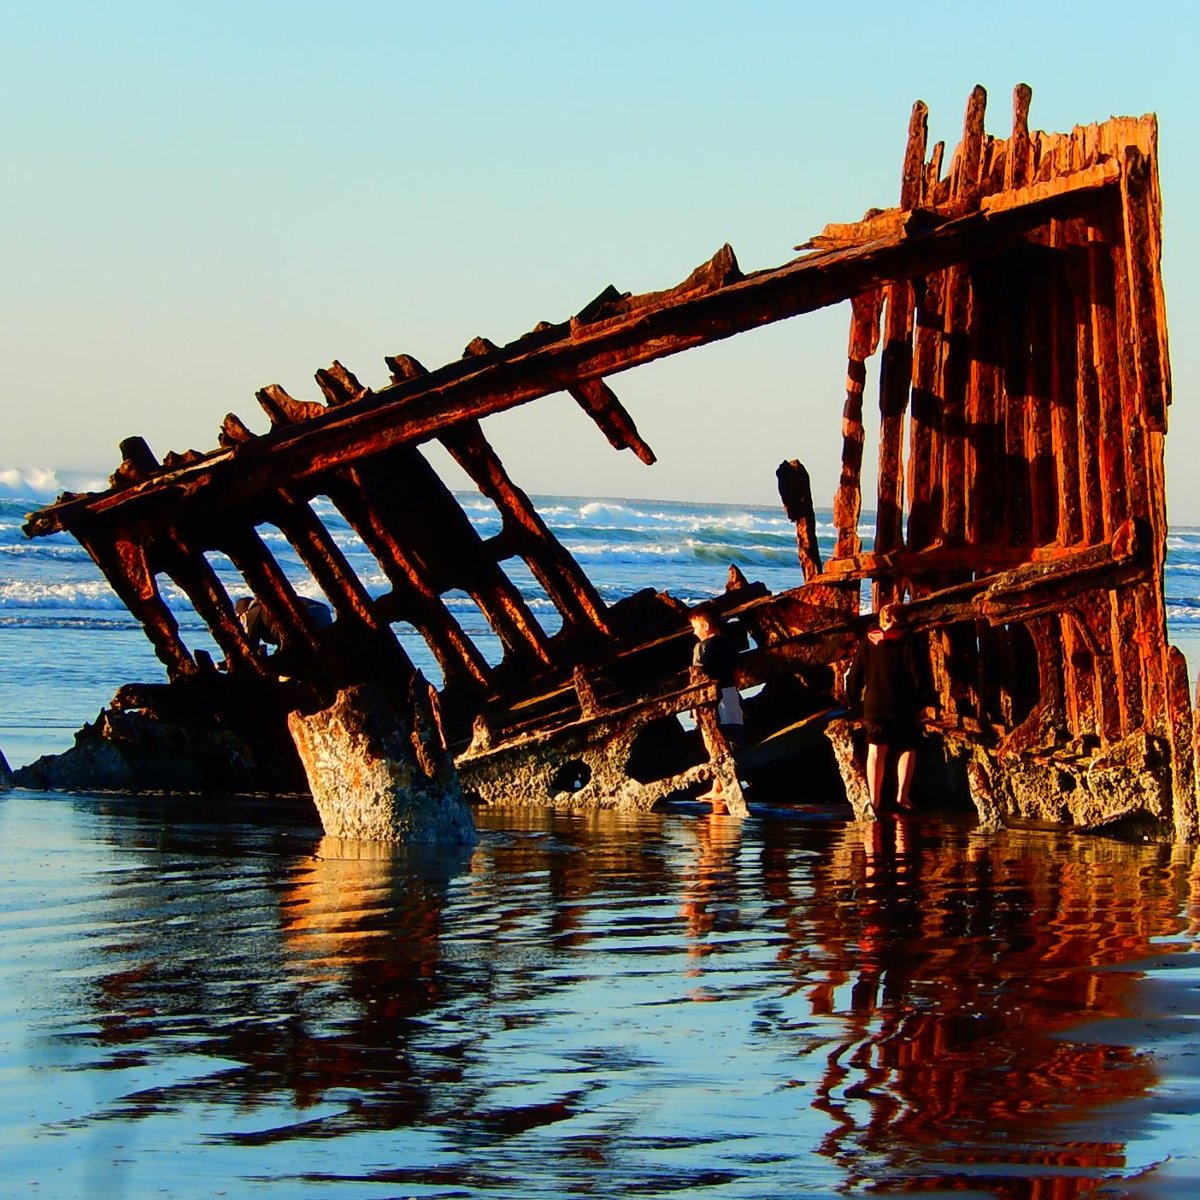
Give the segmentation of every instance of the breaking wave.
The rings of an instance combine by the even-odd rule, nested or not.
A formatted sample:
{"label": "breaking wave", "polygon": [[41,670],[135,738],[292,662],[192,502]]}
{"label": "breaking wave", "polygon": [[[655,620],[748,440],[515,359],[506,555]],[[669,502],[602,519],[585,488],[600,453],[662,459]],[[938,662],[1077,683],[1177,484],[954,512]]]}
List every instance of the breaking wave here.
{"label": "breaking wave", "polygon": [[33,501],[35,506],[50,502],[62,491],[98,491],[108,488],[108,480],[94,472],[70,471],[39,467],[0,467],[0,497],[22,497]]}

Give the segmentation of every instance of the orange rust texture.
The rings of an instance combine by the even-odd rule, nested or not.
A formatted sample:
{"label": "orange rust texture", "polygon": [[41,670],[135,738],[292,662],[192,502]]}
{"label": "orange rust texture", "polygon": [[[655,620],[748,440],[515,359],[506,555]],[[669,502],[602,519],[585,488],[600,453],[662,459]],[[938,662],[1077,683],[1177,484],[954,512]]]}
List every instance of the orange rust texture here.
{"label": "orange rust texture", "polygon": [[[403,704],[415,671],[393,627],[409,624],[426,640],[444,675],[442,701],[461,730],[506,697],[525,730],[537,727],[547,711],[521,698],[575,697],[576,668],[621,662],[626,692],[663,690],[671,666],[649,654],[662,678],[629,669],[631,652],[659,637],[662,625],[610,609],[501,463],[482,431],[485,417],[560,391],[569,394],[612,445],[650,464],[655,456],[607,381],[618,372],[840,301],[852,302],[840,472],[833,508],[837,546],[822,567],[800,464],[787,478],[806,583],[755,610],[766,643],[745,660],[741,675],[836,662],[855,638],[859,580],[871,579],[875,603],[904,596],[924,615],[944,715],[971,730],[1029,750],[1074,742],[1085,750],[1142,731],[1167,739],[1178,759],[1191,711],[1166,639],[1162,572],[1166,538],[1163,451],[1170,378],[1161,272],[1161,215],[1155,118],[1119,118],[1056,135],[1029,130],[1030,89],[1019,86],[1007,139],[986,134],[984,89],[971,92],[960,142],[943,174],[944,144],[927,144],[927,108],[918,101],[910,116],[898,207],[827,228],[800,248],[814,251],[777,267],[744,275],[727,245],[673,289],[634,296],[609,287],[566,322],[540,324],[505,347],[474,337],[460,359],[430,372],[407,353],[386,358],[392,381],[374,392],[338,362],[315,375],[322,400],[297,400],[273,384],[256,395],[272,426],[260,437],[230,413],[213,452],[154,455],[140,438],[127,438],[109,492],[63,498],[29,519],[31,535],[69,530],[85,545],[146,631],[173,680],[210,669],[203,655],[189,652],[159,591],[160,576],[178,583],[212,631],[232,674],[264,672],[207,557],[227,555],[282,635],[279,665],[322,690],[373,679]],[[438,439],[500,513],[500,533],[484,540],[420,449]],[[864,553],[860,534],[865,382],[876,359],[880,408],[874,549]],[[337,619],[318,629],[259,530],[277,527],[311,573]],[[318,517],[321,504],[332,503],[378,562],[389,590],[371,597]],[[452,589],[469,594],[503,646],[504,661],[490,665],[442,599]],[[548,637],[503,566],[522,558],[559,612],[561,632]]]}
{"label": "orange rust texture", "polygon": [[[1161,240],[1154,117],[1116,119],[1063,134],[1030,133],[1028,88],[1015,94],[1012,133],[1004,140],[984,136],[982,89],[970,96],[961,141],[943,178],[936,149],[923,171],[912,169],[913,148],[924,148],[923,112],[915,109],[902,185],[901,209],[1000,211],[1019,194],[1118,168],[1119,184],[1101,203],[1049,219],[1009,251],[951,264],[906,284],[889,285],[880,381],[881,422],[875,550],[878,561],[899,549],[930,552],[925,563],[909,553],[903,575],[893,568],[874,572],[876,603],[904,593],[913,600],[977,576],[1007,551],[1029,559],[1113,541],[1127,521],[1150,540],[1151,577],[1140,583],[1079,593],[1061,612],[1006,626],[955,625],[931,638],[935,672],[947,713],[1009,729],[1021,715],[1057,727],[1057,738],[1108,742],[1141,730],[1166,735],[1176,722],[1179,688],[1169,689],[1162,572],[1166,526],[1162,451],[1170,389],[1160,258]],[[838,553],[826,570],[854,553],[854,529],[839,527]],[[950,550],[962,548],[974,569],[943,570]],[[898,429],[908,412],[907,463],[900,462]],[[1030,694],[1031,650],[1037,654],[1039,686]],[[850,344],[861,342],[862,315],[855,311]],[[851,512],[842,482],[839,509]]]}

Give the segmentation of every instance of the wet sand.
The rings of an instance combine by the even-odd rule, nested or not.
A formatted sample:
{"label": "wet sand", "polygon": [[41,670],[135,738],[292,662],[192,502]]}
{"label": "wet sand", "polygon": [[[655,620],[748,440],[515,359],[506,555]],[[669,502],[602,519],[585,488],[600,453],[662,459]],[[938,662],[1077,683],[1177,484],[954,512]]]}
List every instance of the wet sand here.
{"label": "wet sand", "polygon": [[1156,1128],[1164,1124],[1190,1126],[1195,1131],[1190,1152],[1181,1152],[1173,1139],[1164,1139],[1163,1156],[1134,1177],[1121,1182],[1116,1190],[1105,1189],[1107,1195],[1127,1195],[1136,1200],[1193,1200],[1200,1195],[1200,954],[1194,941],[1177,941],[1174,953],[1157,955],[1120,969],[1143,973],[1130,993],[1130,1014],[1075,1028],[1068,1035],[1075,1041],[1125,1046],[1153,1063],[1157,1081],[1151,1094],[1129,1099],[1098,1116],[1093,1128],[1102,1127],[1119,1136],[1122,1131],[1140,1128],[1151,1147],[1156,1139]]}
{"label": "wet sand", "polygon": [[0,1155],[6,1186],[41,1197],[206,1200],[219,1191],[333,1200],[604,1195],[728,1197],[949,1194],[1017,1199],[1187,1195],[1197,1176],[1197,872],[1192,851],[1020,830],[981,836],[965,823],[926,818],[864,829],[818,807],[742,822],[681,812],[635,818],[514,811],[481,813],[481,844],[466,856],[433,856],[336,842],[286,813],[208,796],[196,802],[10,792],[0,799]]}

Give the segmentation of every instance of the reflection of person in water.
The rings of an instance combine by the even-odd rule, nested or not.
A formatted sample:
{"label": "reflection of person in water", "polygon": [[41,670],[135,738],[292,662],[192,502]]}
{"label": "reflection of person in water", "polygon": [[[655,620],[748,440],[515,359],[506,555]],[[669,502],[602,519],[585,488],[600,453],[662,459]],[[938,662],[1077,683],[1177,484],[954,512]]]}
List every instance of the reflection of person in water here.
{"label": "reflection of person in water", "polygon": [[915,769],[915,752],[921,736],[920,711],[930,703],[927,669],[911,636],[904,631],[901,606],[886,603],[878,613],[878,626],[860,643],[846,680],[847,699],[856,703],[861,696],[867,741],[867,777],[872,809],[879,812],[885,771],[890,753],[896,753],[897,783],[896,807],[911,809],[910,789]]}
{"label": "reflection of person in water", "polygon": [[[738,882],[734,863],[741,839],[741,822],[723,820],[720,815],[699,818],[690,828],[696,839],[696,860],[693,870],[684,873],[681,909],[688,941],[687,954],[689,960],[701,960],[719,947],[719,943],[710,942],[707,937],[713,932],[737,927],[739,921]],[[689,978],[701,975],[700,961],[691,962],[685,973]],[[693,993],[692,999],[711,998],[702,993]]]}
{"label": "reflection of person in water", "polygon": [[[235,603],[235,611],[247,635],[255,646],[262,644],[278,647],[281,641],[279,631],[256,597],[241,597]],[[318,629],[332,625],[332,615],[328,606],[321,601],[301,596],[298,600],[307,610],[311,620]]]}

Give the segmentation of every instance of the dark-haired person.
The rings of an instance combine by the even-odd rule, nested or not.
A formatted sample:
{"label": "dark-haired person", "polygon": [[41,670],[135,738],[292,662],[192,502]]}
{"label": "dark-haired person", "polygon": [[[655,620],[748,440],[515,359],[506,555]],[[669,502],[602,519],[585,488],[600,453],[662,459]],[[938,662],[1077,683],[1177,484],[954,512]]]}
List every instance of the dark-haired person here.
{"label": "dark-haired person", "polygon": [[878,625],[861,641],[846,679],[847,697],[853,704],[861,698],[867,743],[866,773],[872,809],[879,812],[883,782],[889,755],[896,754],[898,809],[911,809],[910,791],[916,763],[915,752],[921,736],[920,712],[931,703],[926,660],[920,657],[918,643],[903,629],[903,610],[897,604],[885,604],[878,613]]}
{"label": "dark-haired person", "polygon": [[[235,601],[235,611],[248,637],[254,645],[280,646],[280,638],[277,628],[256,597],[241,597]],[[329,626],[332,622],[332,615],[328,606],[322,602],[308,597],[300,596],[299,601],[307,610],[317,629]]]}
{"label": "dark-haired person", "polygon": [[693,665],[700,667],[717,685],[719,690],[717,713],[719,727],[732,747],[744,745],[744,716],[739,693],[735,685],[734,676],[738,653],[735,643],[722,629],[720,619],[714,606],[704,601],[689,612],[689,619],[696,642],[693,652]]}
{"label": "dark-haired person", "polygon": [[[693,664],[716,683],[718,688],[717,721],[720,730],[731,748],[742,746],[745,740],[744,717],[740,697],[734,681],[738,651],[734,642],[722,629],[719,615],[713,605],[705,601],[689,612],[689,619],[696,642],[693,652]],[[711,802],[714,815],[727,812],[721,780],[715,777],[712,788],[696,798]]]}

